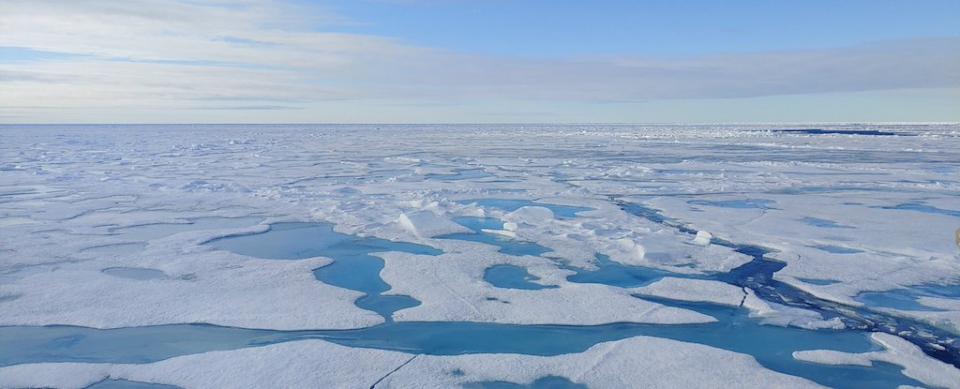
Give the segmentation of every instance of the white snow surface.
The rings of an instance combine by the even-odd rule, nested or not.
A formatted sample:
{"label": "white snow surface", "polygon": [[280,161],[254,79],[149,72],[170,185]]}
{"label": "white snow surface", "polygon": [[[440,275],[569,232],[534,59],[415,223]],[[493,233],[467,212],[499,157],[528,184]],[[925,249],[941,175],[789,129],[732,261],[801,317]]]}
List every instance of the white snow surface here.
{"label": "white snow surface", "polygon": [[447,234],[471,232],[468,228],[462,226],[454,222],[447,218],[440,216],[429,210],[424,210],[413,212],[400,214],[396,222],[410,233],[421,239]]}
{"label": "white snow surface", "polygon": [[[605,254],[613,261],[687,274],[726,272],[751,260],[709,238],[773,248],[769,256],[787,264],[775,277],[823,299],[858,306],[857,294],[926,284],[960,285],[960,252],[952,238],[960,220],[960,125],[816,125],[821,128],[894,130],[910,136],[814,135],[766,131],[774,126],[405,126],[243,125],[181,126],[5,126],[0,135],[0,325],[77,325],[104,328],[196,322],[251,328],[288,329],[345,329],[376,325],[384,319],[352,304],[363,294],[318,282],[310,271],[331,262],[323,257],[287,261],[252,258],[210,248],[202,243],[226,235],[259,233],[280,220],[332,222],[338,232],[423,244],[445,251],[437,257],[385,251],[382,278],[393,288],[385,294],[408,294],[423,304],[394,313],[394,320],[463,320],[508,323],[594,324],[615,322],[680,323],[711,321],[706,315],[636,299],[632,293],[743,306],[770,324],[812,328],[837,328],[812,312],[766,303],[749,291],[721,283],[670,277],[641,289],[566,282],[570,266],[592,269],[595,254]],[[647,337],[618,342],[610,357],[633,349],[644,351],[612,361],[599,349],[569,356],[581,370],[594,355],[605,369],[591,382],[616,388],[614,366],[652,384],[678,380],[693,388],[706,367],[740,378],[729,387],[749,386],[756,379],[787,379],[759,367],[749,356]],[[177,378],[168,382],[202,386],[233,382],[223,371],[245,372],[218,363],[250,364],[252,359],[314,349],[333,350],[324,342],[298,342],[254,349],[180,357],[150,365],[119,367],[66,364],[12,366],[0,371],[43,379],[43,371],[79,387],[104,377]],[[435,238],[444,234],[468,231],[452,221],[457,216],[491,217],[505,222],[500,238],[534,242],[552,250],[538,257],[507,255],[480,243]],[[507,378],[527,384],[539,373],[570,374],[561,362],[549,368],[471,374],[467,361],[495,367],[501,361],[539,361],[538,357],[476,355],[455,357],[419,357],[381,384],[388,384],[422,363],[463,363],[467,379]],[[495,264],[521,265],[551,289],[534,290],[497,289],[482,279],[484,269]],[[924,296],[916,301],[941,311],[891,310],[956,332],[960,324],[960,305],[955,298]],[[249,218],[260,220],[247,225],[176,231],[144,239],[124,234],[123,227],[161,224],[180,225],[208,218]],[[656,370],[626,368],[637,358],[674,358],[673,350],[710,361]],[[654,208],[671,223],[703,231],[695,236],[623,211],[620,201]],[[511,211],[459,202],[483,198],[535,200],[539,205]],[[115,266],[161,270],[161,278],[138,281],[102,272]],[[373,361],[384,360],[388,372],[409,356],[389,352],[349,349]],[[574,218],[557,217],[546,203],[591,207]],[[458,171],[483,170],[483,175],[432,179]],[[364,376],[381,374],[381,367],[350,366]],[[210,367],[209,376],[190,370],[186,360]],[[462,379],[440,374],[437,388]],[[301,366],[293,357],[275,365]],[[783,386],[810,384],[790,378]],[[721,374],[703,382],[727,382]],[[170,377],[177,362],[184,372]],[[587,383],[589,373],[573,380]]]}
{"label": "white snow surface", "polygon": [[795,359],[816,363],[840,365],[850,365],[871,366],[873,361],[882,361],[896,364],[904,367],[903,374],[927,385],[940,388],[960,388],[960,371],[952,366],[932,358],[922,352],[919,347],[899,337],[884,333],[873,333],[871,336],[873,341],[883,346],[885,350],[863,353],[849,353],[827,350],[798,351],[793,353]]}
{"label": "white snow surface", "polygon": [[[50,256],[31,257],[16,255],[3,286],[3,295],[17,296],[4,302],[0,325],[35,325],[64,324],[103,328],[182,323],[204,323],[251,328],[287,329],[335,328],[342,329],[363,327],[381,323],[384,319],[374,313],[357,308],[352,302],[363,294],[317,282],[310,270],[329,264],[330,259],[318,258],[296,261],[280,261],[251,258],[209,248],[197,244],[219,236],[224,232],[186,232],[133,246],[133,250],[112,252],[109,248],[126,246],[113,243],[110,236],[91,235],[80,238],[60,231],[34,234],[38,238],[59,243],[31,248],[22,240],[7,246],[22,255],[24,248]],[[161,279],[140,280],[117,277],[102,271],[113,267],[134,267],[159,270],[165,274]],[[250,231],[263,230],[262,226],[246,229]],[[86,251],[81,247],[95,247]]]}
{"label": "white snow surface", "polygon": [[[319,340],[306,340],[232,351],[220,351],[179,357],[144,365],[124,365],[69,363],[28,364],[0,368],[0,387],[57,387],[63,389],[81,388],[106,378],[169,384],[187,388],[241,388],[268,387],[369,388],[376,383],[376,388],[450,388],[473,382],[502,381],[525,384],[543,376],[561,376],[595,389],[640,387],[649,388],[711,388],[718,387],[759,388],[821,388],[810,381],[764,369],[751,357],[700,345],[647,337],[636,337],[625,340],[598,344],[583,352],[550,357],[509,354],[484,354],[444,357],[345,347]],[[695,366],[697,374],[687,373],[690,366]]]}
{"label": "white snow surface", "polygon": [[678,300],[704,302],[733,306],[740,306],[745,299],[746,295],[742,288],[719,281],[677,278],[673,277],[666,277],[645,287],[634,288],[633,292],[642,295],[650,295]]}
{"label": "white snow surface", "polygon": [[[498,253],[493,246],[477,243],[463,244],[463,251],[434,256],[426,256],[394,252],[381,254],[387,264],[381,274],[384,280],[394,287],[387,293],[409,295],[421,301],[421,305],[396,312],[392,317],[398,321],[459,321],[525,324],[602,324],[618,322],[629,322],[671,324],[709,322],[716,321],[712,317],[684,309],[668,307],[633,297],[630,290],[599,284],[572,283],[565,279],[572,271],[561,269],[550,259],[531,256],[515,256]],[[483,280],[484,270],[499,263],[525,267],[530,274],[540,278],[536,283],[558,287],[535,290],[498,288]]]}
{"label": "white snow surface", "polygon": [[846,326],[837,318],[825,320],[821,314],[813,311],[766,302],[758,298],[754,292],[747,288],[742,288],[719,281],[666,277],[658,281],[643,287],[634,288],[630,291],[641,296],[648,295],[684,301],[704,302],[732,306],[741,306],[750,310],[750,316],[760,318],[764,324],[783,326],[789,326],[813,330],[818,329],[842,329]]}

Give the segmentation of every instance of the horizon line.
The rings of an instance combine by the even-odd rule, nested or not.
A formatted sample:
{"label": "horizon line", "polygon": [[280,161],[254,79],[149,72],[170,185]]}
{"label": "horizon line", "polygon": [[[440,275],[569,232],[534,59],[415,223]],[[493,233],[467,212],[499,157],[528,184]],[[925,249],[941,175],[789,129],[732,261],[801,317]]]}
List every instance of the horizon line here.
{"label": "horizon line", "polygon": [[367,122],[363,123],[341,122],[171,122],[159,123],[137,122],[69,123],[0,123],[0,126],[53,126],[57,125],[70,126],[103,125],[130,126],[194,125],[358,125],[362,126],[367,125],[539,125],[561,125],[565,126],[580,125],[614,125],[618,126],[633,125],[688,126],[727,125],[895,125],[899,124],[910,125],[960,125],[960,121],[879,121],[875,122],[865,121],[797,121],[771,122],[764,122]]}

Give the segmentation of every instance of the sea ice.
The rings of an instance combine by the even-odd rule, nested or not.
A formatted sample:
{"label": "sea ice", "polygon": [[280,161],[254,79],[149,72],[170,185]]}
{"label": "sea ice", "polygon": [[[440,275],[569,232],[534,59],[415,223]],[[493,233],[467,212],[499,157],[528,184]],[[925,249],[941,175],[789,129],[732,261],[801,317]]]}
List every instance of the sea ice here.
{"label": "sea ice", "polygon": [[[462,321],[530,324],[577,324],[582,325],[621,322],[660,323],[692,323],[714,321],[708,316],[682,309],[663,306],[632,297],[629,290],[598,284],[586,284],[570,282],[565,278],[573,272],[560,268],[554,261],[541,257],[504,255],[488,245],[465,242],[446,248],[447,253],[435,256],[426,256],[395,252],[381,253],[386,263],[381,275],[392,288],[387,294],[408,295],[420,301],[421,305],[396,312],[393,319],[397,321]],[[499,288],[482,280],[487,269],[496,265],[512,265],[526,268],[529,273],[539,278],[536,284],[557,287],[532,290]]]}
{"label": "sea ice", "polygon": [[[867,330],[899,333],[912,343],[876,333],[888,350],[865,353],[797,352],[799,358],[879,363],[862,371],[868,376],[903,378],[887,364],[905,365],[909,379],[884,382],[956,387],[957,368],[931,360],[930,355],[958,364],[957,331],[960,315],[958,296],[922,292],[933,284],[948,288],[960,284],[960,256],[953,238],[958,222],[960,131],[956,125],[861,124],[772,128],[768,126],[388,126],[376,131],[368,126],[9,126],[0,135],[0,326],[65,324],[104,328],[189,323],[270,329],[356,329],[379,325],[388,319],[356,305],[364,294],[316,278],[334,263],[320,250],[295,262],[259,259],[219,250],[206,243],[222,237],[261,234],[272,224],[286,222],[329,223],[336,232],[373,241],[410,242],[444,252],[437,256],[387,251],[371,254],[383,258],[383,295],[410,295],[422,304],[393,312],[391,325],[430,320],[581,325],[632,321],[680,329],[718,319],[693,310],[697,301],[720,305],[724,314],[783,333],[830,331],[860,340],[857,323],[883,323]],[[145,365],[27,364],[0,368],[0,387],[84,387],[105,378],[199,387],[240,385],[252,382],[269,386],[371,387],[436,387],[501,381],[525,385],[553,375],[594,388],[643,386],[811,387],[811,382],[771,371],[745,354],[646,336],[595,345],[585,352],[545,358],[516,354],[429,356],[342,346],[314,340],[178,357]],[[765,289],[736,286],[758,275],[731,271],[755,259],[744,245],[757,246],[778,270],[767,283],[815,296],[798,305]],[[500,264],[525,269],[535,290],[501,288],[484,280],[485,271]],[[900,291],[926,310],[901,309],[858,299],[861,294]],[[641,278],[603,278],[603,270],[632,269]],[[463,225],[463,217],[484,220],[482,229]],[[871,317],[840,319],[845,310]],[[476,241],[441,238],[472,234]],[[811,380],[823,371],[810,364]],[[498,249],[524,246],[508,254]]]}
{"label": "sea ice", "polygon": [[[28,364],[0,368],[0,387],[56,387],[64,389],[82,388],[106,378],[162,383],[186,388],[271,386],[279,387],[370,388],[447,388],[486,381],[529,382],[545,376],[564,377],[592,388],[610,388],[633,387],[639,383],[644,387],[667,388],[713,388],[718,386],[746,388],[821,388],[810,381],[764,369],[751,357],[705,346],[649,337],[636,337],[626,340],[599,344],[582,353],[545,357],[510,354],[491,354],[442,357],[345,347],[318,340],[308,340],[233,351],[222,351],[179,357],[144,365],[123,365],[68,363]],[[696,373],[686,372],[690,366],[696,366]]]}
{"label": "sea ice", "polygon": [[805,351],[798,351],[793,354],[796,359],[815,363],[828,364],[845,364],[867,366],[871,366],[872,361],[883,361],[897,364],[904,367],[904,374],[927,385],[944,388],[960,388],[960,371],[954,367],[932,358],[923,353],[918,347],[896,336],[883,333],[873,333],[872,338],[875,342],[883,346],[884,350],[857,354],[823,350]]}

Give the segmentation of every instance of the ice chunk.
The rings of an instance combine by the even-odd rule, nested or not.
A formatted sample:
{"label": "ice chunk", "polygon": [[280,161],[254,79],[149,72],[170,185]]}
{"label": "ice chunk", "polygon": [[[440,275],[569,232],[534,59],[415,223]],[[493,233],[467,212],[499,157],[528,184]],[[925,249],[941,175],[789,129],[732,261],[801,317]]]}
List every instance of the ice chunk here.
{"label": "ice chunk", "polygon": [[744,291],[739,287],[722,282],[709,280],[687,279],[672,277],[666,277],[648,286],[632,289],[637,293],[644,295],[651,295],[670,299],[688,301],[707,302],[731,306],[740,306],[745,296]]}
{"label": "ice chunk", "polygon": [[705,246],[709,245],[713,236],[709,232],[702,230],[697,232],[695,238],[691,242],[692,244],[700,246]]}
{"label": "ice chunk", "polygon": [[396,221],[406,230],[419,238],[423,239],[446,234],[470,232],[470,230],[456,223],[451,220],[440,216],[431,211],[416,211],[418,212],[402,213]]}
{"label": "ice chunk", "polygon": [[538,206],[525,206],[505,215],[504,220],[525,223],[533,225],[541,224],[547,220],[551,220],[555,218],[553,211],[546,207]]}

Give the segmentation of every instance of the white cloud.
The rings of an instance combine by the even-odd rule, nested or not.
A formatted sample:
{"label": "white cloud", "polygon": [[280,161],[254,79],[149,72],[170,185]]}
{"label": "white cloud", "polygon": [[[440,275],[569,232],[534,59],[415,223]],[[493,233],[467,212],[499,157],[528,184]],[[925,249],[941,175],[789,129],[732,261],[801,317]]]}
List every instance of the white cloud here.
{"label": "white cloud", "polygon": [[30,61],[0,61],[0,116],[42,115],[60,109],[229,109],[298,108],[325,101],[376,99],[424,102],[463,102],[479,99],[525,99],[541,101],[603,102],[755,97],[759,96],[929,88],[954,88],[960,85],[960,39],[935,39],[882,43],[845,48],[784,52],[719,54],[689,58],[660,59],[637,57],[534,59],[476,55],[412,46],[390,37],[334,32],[331,27],[358,23],[323,9],[267,0],[215,1],[169,0],[155,1],[5,0],[0,18],[0,45],[71,54],[67,58]]}

